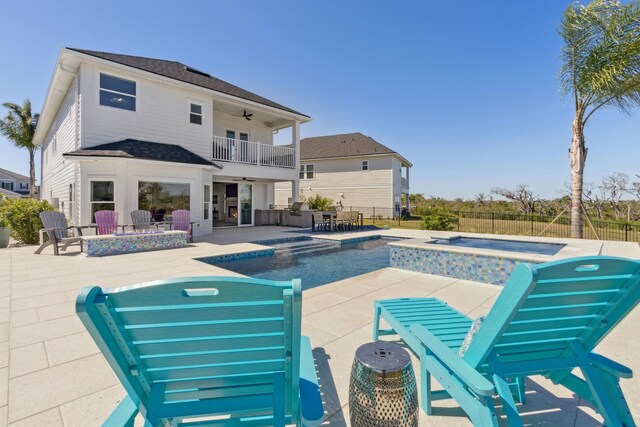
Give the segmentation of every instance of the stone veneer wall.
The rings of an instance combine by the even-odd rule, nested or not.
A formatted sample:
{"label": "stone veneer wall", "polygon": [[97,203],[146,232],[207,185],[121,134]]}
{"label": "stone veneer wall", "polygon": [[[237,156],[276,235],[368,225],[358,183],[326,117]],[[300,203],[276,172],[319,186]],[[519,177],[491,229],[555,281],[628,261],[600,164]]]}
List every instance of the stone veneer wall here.
{"label": "stone veneer wall", "polygon": [[115,237],[106,235],[104,238],[92,238],[84,241],[86,256],[104,256],[155,250],[184,247],[188,245],[188,233],[151,233],[149,234],[143,234]]}
{"label": "stone veneer wall", "polygon": [[504,285],[510,276],[516,265],[522,262],[535,262],[520,259],[455,252],[443,251],[420,248],[401,247],[390,245],[390,266],[397,268],[413,271],[499,285]]}

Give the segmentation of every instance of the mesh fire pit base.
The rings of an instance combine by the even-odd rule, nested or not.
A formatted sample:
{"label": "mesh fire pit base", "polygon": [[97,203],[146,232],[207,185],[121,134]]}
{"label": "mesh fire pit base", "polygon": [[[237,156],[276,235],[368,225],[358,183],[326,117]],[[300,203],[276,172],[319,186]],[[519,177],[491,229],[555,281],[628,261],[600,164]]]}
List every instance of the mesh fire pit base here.
{"label": "mesh fire pit base", "polygon": [[401,347],[393,343],[377,342],[362,345],[357,349],[351,372],[349,395],[350,421],[353,427],[401,427],[418,426],[418,418],[419,412],[416,382],[409,354]]}

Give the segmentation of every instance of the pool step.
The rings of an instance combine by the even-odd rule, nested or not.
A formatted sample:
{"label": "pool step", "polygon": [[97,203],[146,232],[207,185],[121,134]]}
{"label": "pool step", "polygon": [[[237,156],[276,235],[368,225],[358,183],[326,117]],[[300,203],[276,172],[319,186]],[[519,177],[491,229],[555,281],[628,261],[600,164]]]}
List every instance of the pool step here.
{"label": "pool step", "polygon": [[306,244],[292,246],[276,248],[276,254],[297,255],[312,252],[320,251],[329,249],[333,249],[340,246],[338,243],[330,242],[306,242]]}

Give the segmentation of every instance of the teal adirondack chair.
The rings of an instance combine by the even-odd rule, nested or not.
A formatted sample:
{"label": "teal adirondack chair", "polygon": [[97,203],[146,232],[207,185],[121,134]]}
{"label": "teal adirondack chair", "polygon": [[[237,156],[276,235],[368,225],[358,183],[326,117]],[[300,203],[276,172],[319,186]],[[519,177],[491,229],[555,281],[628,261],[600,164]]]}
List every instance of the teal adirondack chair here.
{"label": "teal adirondack chair", "polygon": [[[301,289],[299,280],[280,282],[234,277],[190,277],[142,284],[115,289],[88,287],[82,290],[77,299],[76,311],[126,390],[127,395],[102,426],[132,426],[138,411],[145,417],[145,426],[252,426],[292,424],[314,426],[322,422],[323,410],[309,338],[301,336]],[[217,419],[189,421],[189,417],[212,417]]]}
{"label": "teal adirondack chair", "polygon": [[[431,414],[431,401],[453,397],[476,426],[494,426],[498,425],[492,396],[497,393],[503,402],[503,409],[511,426],[522,426],[513,396],[514,389],[508,385],[516,379],[538,374],[566,387],[592,404],[603,417],[607,426],[636,426],[619,384],[619,378],[631,378],[632,370],[593,352],[594,347],[640,302],[640,261],[609,257],[583,257],[535,265],[523,263],[517,266],[462,358],[456,354],[473,320],[434,298],[412,298],[374,301],[374,339],[383,334],[398,334],[421,360],[421,406],[427,414]],[[431,391],[431,374],[445,390]],[[379,330],[380,316],[390,324],[391,330]],[[572,368],[580,368],[584,380],[571,373]]]}

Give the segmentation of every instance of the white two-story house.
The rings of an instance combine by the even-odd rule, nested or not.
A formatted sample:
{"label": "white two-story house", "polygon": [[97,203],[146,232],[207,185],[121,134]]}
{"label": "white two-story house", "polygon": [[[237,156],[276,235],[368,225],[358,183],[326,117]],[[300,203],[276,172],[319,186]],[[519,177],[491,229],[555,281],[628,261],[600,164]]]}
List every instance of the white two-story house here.
{"label": "white two-story house", "polygon": [[[68,48],[60,52],[34,137],[35,143],[42,146],[41,197],[52,202],[75,224],[92,224],[96,210],[110,209],[118,212],[120,224],[131,224],[130,212],[139,209],[150,210],[156,219],[169,219],[174,209],[190,209],[192,220],[198,222],[194,235],[210,234],[214,225],[242,226],[254,224],[254,209],[264,209],[275,203],[274,187],[276,182],[288,182],[294,191],[292,196],[297,199],[300,124],[311,120],[308,116],[178,62],[141,57]],[[273,132],[292,127],[292,141],[286,146],[273,146]]]}
{"label": "white two-story house", "polygon": [[0,189],[0,193],[7,197],[19,197],[28,196],[30,191],[29,184],[30,179],[26,176],[1,168],[0,169]]}
{"label": "white two-story house", "polygon": [[[397,152],[381,144],[370,137],[358,132],[354,133],[303,138],[300,142],[301,163],[299,170],[300,187],[298,192],[304,197],[313,197],[317,195],[330,198],[334,203],[344,209],[362,211],[366,216],[379,215],[396,217],[401,214],[403,209],[409,210],[409,170],[413,165]],[[292,200],[292,187],[290,183],[278,183],[276,187],[276,205],[289,205]]]}

